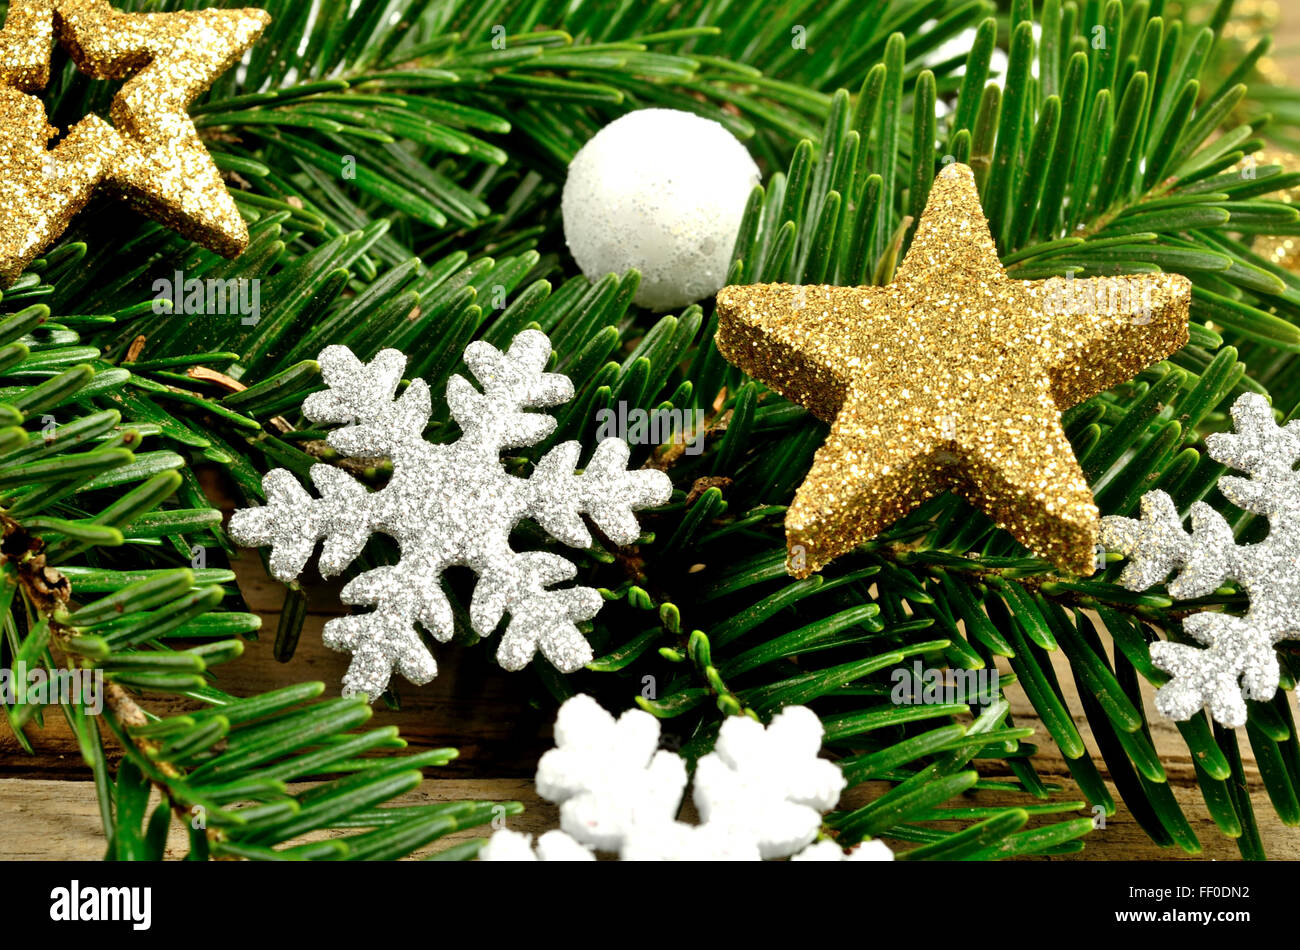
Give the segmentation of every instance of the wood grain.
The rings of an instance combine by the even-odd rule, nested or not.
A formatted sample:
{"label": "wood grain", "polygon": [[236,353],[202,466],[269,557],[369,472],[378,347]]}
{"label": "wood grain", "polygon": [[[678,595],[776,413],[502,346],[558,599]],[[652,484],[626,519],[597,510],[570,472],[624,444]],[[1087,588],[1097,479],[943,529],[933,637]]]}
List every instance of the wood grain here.
{"label": "wood grain", "polygon": [[[97,860],[103,856],[106,845],[92,782],[82,781],[0,778],[0,858],[7,860]],[[559,823],[555,807],[536,797],[529,779],[430,779],[400,800],[404,804],[425,804],[472,799],[486,801],[523,801],[526,812],[508,819],[510,829],[540,834]],[[418,858],[470,838],[491,834],[492,826],[454,833],[413,855]],[[185,830],[173,821],[166,852],[167,859],[182,859],[188,851]],[[303,836],[301,842],[340,836],[354,832],[321,833]],[[158,801],[155,793],[150,808]]]}
{"label": "wood grain", "polygon": [[[537,798],[530,783],[538,758],[549,746],[551,710],[536,703],[533,678],[504,672],[489,661],[487,648],[441,649],[442,672],[428,687],[403,689],[403,710],[376,709],[371,725],[396,724],[412,749],[456,747],[461,755],[447,766],[429,771],[430,777],[404,801],[421,802],[466,798],[493,801],[523,801],[525,814],[509,818],[509,827],[528,832],[555,826],[555,807]],[[57,713],[40,729],[27,729],[37,755],[25,755],[9,732],[0,732],[0,859],[100,857],[105,847],[93,788],[71,734]],[[341,612],[336,586],[322,583],[309,588],[309,619],[292,661],[279,664],[271,653],[284,589],[262,571],[260,559],[250,555],[235,562],[239,586],[251,609],[264,619],[263,631],[238,660],[218,668],[221,687],[238,695],[251,695],[305,680],[323,680],[333,691],[347,667],[348,656],[324,648],[319,636],[325,620]],[[1172,723],[1152,715],[1152,737],[1175,794],[1203,847],[1201,857],[1230,860],[1238,856],[1235,844],[1215,829],[1201,800],[1188,750]],[[1177,849],[1154,845],[1121,803],[1117,814],[1088,836],[1086,851],[1054,860],[1177,859],[1195,857]],[[1039,751],[1033,762],[1045,781],[1062,786],[1057,801],[1083,800],[1062,758],[1023,692],[1015,685],[1007,691],[1016,725],[1033,728]],[[1239,737],[1261,834],[1272,858],[1300,858],[1300,831],[1282,826],[1267,799],[1242,729]],[[1095,760],[1101,762],[1064,657],[1058,653],[1052,658],[1072,717]],[[976,791],[962,803],[974,805],[1023,805],[1036,803],[1028,794]],[[841,806],[852,808],[883,792],[884,786],[868,785],[849,792]],[[168,697],[154,697],[148,705],[159,713],[179,712],[189,704]],[[461,833],[456,839],[490,832],[486,828]],[[183,854],[185,842],[177,837],[171,846]],[[1035,824],[1075,815],[1036,818]],[[1149,711],[1153,692],[1144,690]],[[1093,817],[1085,808],[1077,817]]]}

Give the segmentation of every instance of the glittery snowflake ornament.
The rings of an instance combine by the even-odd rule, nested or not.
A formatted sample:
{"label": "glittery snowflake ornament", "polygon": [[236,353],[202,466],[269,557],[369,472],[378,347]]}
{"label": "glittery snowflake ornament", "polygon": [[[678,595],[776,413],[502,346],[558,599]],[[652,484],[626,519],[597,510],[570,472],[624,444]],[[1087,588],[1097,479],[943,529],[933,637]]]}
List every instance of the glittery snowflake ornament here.
{"label": "glittery snowflake ornament", "polygon": [[1267,400],[1250,392],[1239,398],[1231,410],[1236,432],[1208,435],[1207,452],[1214,459],[1251,477],[1224,476],[1218,489],[1233,505],[1269,519],[1269,535],[1257,544],[1237,545],[1230,524],[1210,506],[1200,501],[1191,507],[1192,532],[1186,533],[1171,497],[1158,489],[1142,497],[1140,519],[1113,517],[1103,519],[1101,543],[1131,558],[1119,581],[1131,590],[1143,590],[1164,580],[1175,567],[1182,571],[1167,587],[1171,596],[1180,599],[1208,596],[1225,580],[1235,580],[1249,596],[1249,609],[1242,617],[1212,611],[1195,614],[1184,620],[1184,629],[1207,648],[1164,641],[1151,645],[1152,662],[1174,678],[1156,692],[1157,709],[1173,720],[1187,720],[1207,705],[1214,719],[1228,727],[1243,726],[1247,717],[1246,698],[1265,702],[1274,696],[1279,684],[1279,667],[1274,646],[1279,640],[1300,636],[1300,475],[1293,466],[1300,460],[1300,420],[1277,426]]}
{"label": "glittery snowflake ornament", "polygon": [[592,659],[592,651],[576,624],[595,616],[603,603],[597,590],[587,587],[553,588],[576,577],[576,565],[555,553],[514,551],[508,541],[514,526],[530,518],[560,542],[579,548],[592,545],[584,514],[617,545],[632,544],[640,534],[634,510],[665,503],[672,492],[668,475],[652,470],[628,471],[629,447],[618,438],[601,441],[583,472],[574,474],[582,446],[568,441],[548,450],[528,479],[507,474],[500,461],[501,450],[537,444],[556,428],[553,416],[523,410],[558,405],[574,397],[568,377],[543,371],[551,354],[550,340],[540,331],[524,330],[504,353],[482,340],[469,345],[464,359],[483,391],[457,374],[447,382],[447,403],[463,434],[451,444],[431,444],[422,437],[432,409],[429,386],[417,378],[395,399],[407,359],[395,350],[383,350],[367,365],[344,346],[329,346],[318,357],[327,389],[308,397],[302,411],[313,422],[343,424],[326,439],[332,448],[356,460],[392,459],[393,475],[388,485],[374,493],[343,471],[327,464],[314,464],[309,475],[321,497],[314,497],[286,470],[273,470],[262,481],[268,504],[237,512],[230,522],[230,535],[243,546],[271,545],[271,572],[286,583],[296,578],[322,539],[319,569],[326,578],[339,573],[357,557],[373,532],[394,537],[402,551],[399,563],[363,572],[343,587],[341,598],[347,604],[373,606],[373,612],[331,619],[323,630],[326,645],[353,654],[343,691],[378,698],[395,670],[417,685],[435,676],[437,664],[415,629],[417,624],[443,643],[453,635],[453,611],[440,582],[446,568],[467,565],[479,575],[469,610],[471,627],[481,636],[489,636],[508,613],[510,619],[497,651],[498,662],[509,671],[524,668],[539,650],[560,671],[573,672]]}

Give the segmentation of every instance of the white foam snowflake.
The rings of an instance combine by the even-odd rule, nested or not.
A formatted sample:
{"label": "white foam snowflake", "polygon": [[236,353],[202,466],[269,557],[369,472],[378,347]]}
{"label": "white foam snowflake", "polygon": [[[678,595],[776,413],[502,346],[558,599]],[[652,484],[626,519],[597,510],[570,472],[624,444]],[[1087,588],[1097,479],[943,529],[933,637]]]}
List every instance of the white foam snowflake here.
{"label": "white foam snowflake", "polygon": [[271,545],[271,573],[286,582],[297,578],[321,539],[320,572],[327,577],[339,573],[357,557],[373,532],[393,536],[402,552],[399,563],[366,571],[345,584],[341,595],[345,604],[373,606],[375,611],[329,620],[323,633],[327,646],[354,654],[344,681],[345,692],[379,697],[395,670],[417,685],[436,675],[436,662],[415,629],[417,623],[441,642],[452,638],[454,612],[441,584],[445,569],[467,565],[479,575],[469,610],[470,625],[482,637],[492,633],[507,613],[510,618],[496,655],[505,669],[521,670],[539,650],[559,670],[572,673],[590,660],[593,652],[576,625],[595,616],[603,603],[597,590],[587,587],[552,588],[577,576],[574,563],[554,553],[513,551],[510,531],[523,519],[533,520],[559,541],[578,548],[592,545],[584,514],[617,545],[633,544],[640,532],[633,510],[667,502],[672,489],[666,474],[651,470],[628,471],[629,448],[621,439],[602,440],[582,473],[574,474],[582,448],[578,442],[563,442],[547,452],[527,479],[508,474],[500,461],[501,450],[537,444],[556,428],[554,417],[525,409],[555,406],[574,397],[568,377],[543,371],[552,353],[549,339],[537,330],[524,330],[504,353],[483,341],[471,343],[463,355],[482,392],[460,375],[451,376],[446,391],[448,406],[463,435],[452,444],[429,444],[423,436],[432,408],[429,386],[417,378],[395,399],[407,359],[396,350],[384,350],[366,365],[344,346],[329,346],[318,357],[327,389],[308,397],[302,411],[313,422],[343,424],[327,436],[329,446],[355,460],[392,459],[393,474],[388,486],[373,492],[338,467],[317,463],[309,473],[320,497],[313,497],[287,470],[273,470],[262,480],[268,504],[234,513],[230,535],[243,545]]}
{"label": "white foam snowflake", "polygon": [[[714,751],[700,759],[695,775],[694,800],[702,822],[693,825],[676,819],[687,777],[683,758],[659,747],[659,721],[641,709],[625,712],[616,720],[590,697],[579,694],[563,704],[556,719],[556,746],[539,761],[536,786],[542,798],[561,804],[561,826],[568,840],[600,851],[617,852],[622,860],[760,860],[794,855],[807,860],[827,860],[845,856],[835,844],[825,841],[805,848],[817,836],[823,812],[835,806],[845,782],[838,766],[818,756],[823,730],[815,714],[805,707],[791,707],[778,714],[767,727],[745,716],[730,717],[722,724]],[[536,856],[522,836],[502,828],[480,856],[486,860],[544,860],[540,841]],[[884,844],[872,841],[872,847],[853,860],[879,859],[892,853]]]}
{"label": "white foam snowflake", "polygon": [[865,841],[846,852],[837,843],[824,839],[809,846],[791,858],[792,861],[845,862],[861,862],[894,861],[894,854],[884,843],[878,840]]}
{"label": "white foam snowflake", "polygon": [[534,846],[532,836],[507,829],[499,829],[479,852],[479,860],[494,861],[555,862],[564,861],[595,861],[593,853],[561,830],[551,830],[541,835]]}
{"label": "white foam snowflake", "polygon": [[700,758],[695,771],[693,799],[703,823],[725,823],[756,842],[764,859],[789,856],[816,838],[822,813],[834,807],[846,782],[837,765],[818,757],[823,731],[819,718],[807,707],[789,707],[774,717],[768,728],[748,717],[734,716],[723,722],[714,751]]}
{"label": "white foam snowflake", "polygon": [[1142,496],[1140,519],[1113,517],[1102,519],[1101,543],[1131,558],[1119,581],[1131,590],[1143,590],[1166,579],[1176,567],[1182,571],[1168,586],[1170,595],[1180,600],[1212,594],[1226,580],[1235,580],[1249,597],[1249,609],[1241,616],[1206,611],[1186,618],[1183,628],[1207,648],[1162,641],[1151,645],[1152,662],[1174,678],[1156,692],[1157,709],[1173,720],[1186,720],[1207,705],[1214,719],[1228,727],[1241,726],[1247,719],[1246,698],[1264,702],[1274,697],[1280,681],[1275,643],[1300,634],[1300,474],[1294,467],[1300,459],[1300,420],[1279,427],[1265,398],[1249,392],[1238,399],[1231,410],[1236,432],[1208,435],[1207,452],[1214,459],[1251,477],[1224,476],[1218,489],[1233,505],[1269,519],[1269,535],[1257,544],[1237,545],[1229,522],[1209,505],[1199,501],[1191,507],[1192,532],[1186,534],[1171,496],[1157,489]]}
{"label": "white foam snowflake", "polygon": [[538,795],[560,805],[561,828],[578,841],[600,850],[617,851],[630,826],[658,827],[673,820],[687,782],[687,770],[681,758],[670,751],[658,749],[660,733],[658,719],[640,709],[625,711],[617,721],[592,698],[581,693],[565,702],[558,712],[555,728],[556,748],[545,753],[539,762],[536,780]]}
{"label": "white foam snowflake", "polygon": [[657,826],[635,825],[626,830],[618,850],[620,861],[757,861],[762,859],[757,841],[745,835],[741,829],[719,822],[692,824],[679,821],[670,821]]}

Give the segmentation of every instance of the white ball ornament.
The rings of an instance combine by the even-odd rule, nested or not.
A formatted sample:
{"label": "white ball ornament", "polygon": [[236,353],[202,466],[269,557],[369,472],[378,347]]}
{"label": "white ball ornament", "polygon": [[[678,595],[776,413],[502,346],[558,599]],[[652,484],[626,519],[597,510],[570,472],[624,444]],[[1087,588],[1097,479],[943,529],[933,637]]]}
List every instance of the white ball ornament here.
{"label": "white ball ornament", "polygon": [[590,280],[636,268],[642,275],[635,303],[657,311],[681,307],[711,295],[724,285],[735,240],[751,190],[760,180],[759,170],[744,146],[719,123],[679,110],[649,109],[631,112],[606,126],[581,149],[570,164],[561,202],[566,243],[582,271]]}

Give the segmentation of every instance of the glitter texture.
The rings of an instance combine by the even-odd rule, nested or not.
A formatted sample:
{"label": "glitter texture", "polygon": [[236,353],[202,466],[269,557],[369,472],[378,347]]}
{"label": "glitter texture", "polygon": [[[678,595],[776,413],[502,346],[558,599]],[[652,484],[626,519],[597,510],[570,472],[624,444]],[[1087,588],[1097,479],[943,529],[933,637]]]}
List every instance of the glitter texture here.
{"label": "glitter texture", "polygon": [[[235,257],[248,245],[247,227],[185,110],[254,43],[271,18],[264,11],[252,9],[137,14],[117,11],[105,0],[12,0],[0,39],[0,119],[7,131],[0,145],[0,200],[7,212],[0,224],[0,286],[9,286],[38,254],[58,238],[98,189],[129,202],[137,210],[223,255]],[[46,147],[59,131],[50,125],[38,94],[49,81],[52,42],[56,35],[80,71],[100,80],[126,80],[111,105],[112,125],[91,114],[75,124],[52,151]]]}
{"label": "glitter texture", "polygon": [[552,351],[548,338],[537,330],[520,332],[505,354],[481,340],[467,347],[464,359],[484,391],[457,375],[448,381],[446,400],[464,435],[451,445],[430,444],[422,437],[431,412],[431,393],[424,380],[414,380],[399,398],[394,397],[407,361],[397,350],[382,350],[370,364],[362,364],[347,347],[329,346],[318,358],[328,388],[307,398],[302,411],[313,422],[344,424],[328,434],[328,445],[353,459],[391,458],[394,474],[388,486],[373,493],[340,469],[317,463],[309,474],[321,498],[313,498],[287,470],[274,470],[263,478],[268,505],[234,513],[230,534],[241,545],[272,545],[271,572],[286,583],[296,578],[323,538],[319,567],[325,577],[339,573],[358,556],[372,532],[387,533],[400,544],[401,562],[364,572],[344,586],[341,597],[348,604],[375,606],[375,612],[331,619],[323,632],[327,646],[353,653],[344,692],[379,697],[395,669],[414,684],[427,683],[436,673],[436,663],[413,626],[417,623],[443,643],[454,633],[453,610],[441,586],[442,572],[455,565],[467,565],[479,575],[468,614],[472,628],[488,637],[507,613],[511,618],[497,650],[498,663],[510,671],[524,668],[538,649],[560,671],[573,672],[592,659],[592,650],[575,624],[595,616],[603,601],[591,587],[550,588],[577,575],[576,565],[555,553],[512,551],[509,532],[524,518],[533,519],[559,541],[579,548],[592,544],[584,513],[616,544],[631,545],[640,534],[634,510],[667,502],[673,489],[667,474],[652,470],[626,471],[629,447],[618,438],[601,441],[582,474],[574,473],[581,445],[569,441],[550,449],[527,480],[506,474],[500,462],[501,449],[538,444],[555,429],[555,418],[523,409],[558,405],[574,397],[568,377],[543,371]]}
{"label": "glitter texture", "polygon": [[938,175],[909,252],[891,284],[883,287],[798,286],[774,284],[724,288],[718,295],[718,349],[734,364],[833,426],[785,517],[790,573],[803,577],[875,535],[932,496],[953,488],[1036,553],[1079,575],[1093,573],[1099,516],[1091,492],[1060,425],[1059,412],[1136,375],[1186,343],[1191,283],[1180,275],[1016,281],[1003,272],[969,167],[952,163]]}
{"label": "glitter texture", "polygon": [[[1274,264],[1293,272],[1300,272],[1300,236],[1290,235],[1260,235],[1255,237],[1250,250]],[[1241,173],[1252,172],[1260,166],[1280,165],[1284,173],[1300,172],[1300,156],[1290,152],[1266,150],[1257,153],[1237,165],[1235,170]],[[1300,184],[1269,195],[1268,199],[1300,208]]]}
{"label": "glitter texture", "polygon": [[1216,433],[1206,437],[1207,453],[1215,460],[1252,477],[1224,476],[1218,489],[1234,506],[1268,518],[1270,533],[1261,543],[1237,546],[1230,524],[1210,506],[1200,501],[1191,506],[1192,532],[1186,533],[1171,497],[1159,489],[1143,495],[1139,520],[1112,516],[1102,520],[1102,543],[1132,559],[1119,581],[1136,592],[1164,581],[1175,567],[1182,571],[1168,586],[1170,595],[1180,600],[1208,596],[1226,580],[1236,580],[1249,597],[1249,610],[1241,617],[1215,612],[1195,613],[1183,622],[1184,629],[1207,649],[1162,640],[1151,645],[1152,662],[1174,678],[1156,692],[1157,709],[1172,720],[1187,720],[1207,705],[1214,719],[1228,727],[1242,726],[1247,718],[1246,698],[1265,702],[1275,695],[1280,679],[1274,643],[1300,634],[1300,476],[1293,466],[1300,461],[1300,420],[1278,427],[1266,399],[1247,392],[1231,408],[1236,433]]}
{"label": "glitter texture", "polygon": [[804,706],[787,707],[767,727],[744,715],[724,719],[713,751],[700,759],[695,774],[694,799],[701,821],[694,825],[675,820],[687,779],[685,761],[677,754],[660,748],[660,721],[642,710],[625,711],[617,720],[588,695],[578,694],[561,705],[555,724],[556,747],[542,756],[535,779],[539,796],[560,805],[561,830],[544,834],[534,850],[528,837],[504,828],[496,832],[480,856],[493,861],[582,860],[575,847],[618,853],[621,860],[681,861],[760,860],[792,856],[802,860],[890,860],[893,853],[880,842],[868,842],[847,855],[831,842],[812,843],[820,828],[822,813],[834,807],[846,782],[838,766],[819,757],[823,728],[816,714]]}

